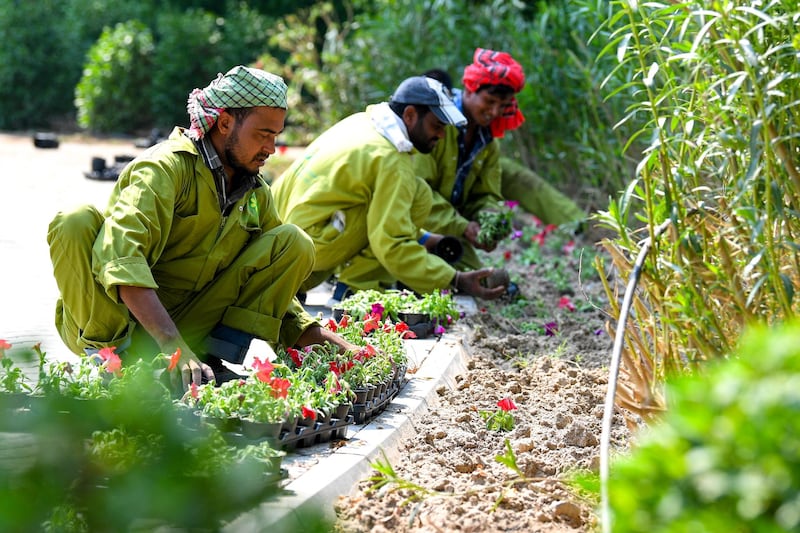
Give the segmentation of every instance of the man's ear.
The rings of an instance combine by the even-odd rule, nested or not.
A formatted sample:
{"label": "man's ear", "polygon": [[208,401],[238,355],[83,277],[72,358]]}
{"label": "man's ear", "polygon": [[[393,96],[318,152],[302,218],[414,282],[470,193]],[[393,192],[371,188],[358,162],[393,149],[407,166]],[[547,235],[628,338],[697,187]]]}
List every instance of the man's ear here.
{"label": "man's ear", "polygon": [[402,116],[403,121],[407,128],[412,129],[418,119],[419,115],[416,106],[412,105],[407,105],[404,109]]}
{"label": "man's ear", "polygon": [[217,127],[220,133],[226,135],[234,128],[235,122],[235,117],[229,113],[225,110],[222,110],[216,122]]}

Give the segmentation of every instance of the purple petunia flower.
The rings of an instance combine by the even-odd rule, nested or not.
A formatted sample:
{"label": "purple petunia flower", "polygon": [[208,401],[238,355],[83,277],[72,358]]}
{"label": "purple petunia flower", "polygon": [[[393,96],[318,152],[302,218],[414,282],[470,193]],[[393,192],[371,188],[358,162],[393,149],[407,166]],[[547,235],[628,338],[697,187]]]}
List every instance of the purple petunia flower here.
{"label": "purple petunia flower", "polygon": [[380,303],[373,303],[371,309],[372,314],[377,314],[381,319],[385,310],[384,306]]}
{"label": "purple petunia flower", "polygon": [[555,336],[558,332],[558,324],[555,322],[549,322],[544,324],[544,329],[545,335],[550,336]]}

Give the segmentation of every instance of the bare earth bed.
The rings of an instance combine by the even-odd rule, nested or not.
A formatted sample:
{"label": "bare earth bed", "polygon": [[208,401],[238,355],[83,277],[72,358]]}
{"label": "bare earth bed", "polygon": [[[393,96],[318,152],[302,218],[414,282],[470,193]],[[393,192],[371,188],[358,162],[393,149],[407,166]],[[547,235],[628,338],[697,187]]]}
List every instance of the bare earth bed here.
{"label": "bare earth bed", "polygon": [[[468,372],[458,376],[456,389],[439,388],[439,403],[415,424],[417,434],[401,443],[401,458],[391,464],[400,483],[375,484],[380,474],[361,481],[352,494],[340,498],[336,506],[338,532],[532,531],[551,532],[591,531],[597,524],[594,502],[579,494],[565,483],[572,473],[582,470],[598,470],[601,427],[612,341],[605,329],[605,294],[589,257],[602,251],[594,245],[599,237],[592,231],[573,237],[565,231],[546,232],[543,246],[536,243],[543,229],[532,217],[517,215],[516,226],[526,228],[521,238],[506,242],[487,258],[487,263],[506,267],[520,287],[522,298],[515,301],[479,302],[480,314],[464,319],[470,327]],[[510,412],[516,421],[510,432],[489,430],[481,412],[496,412],[498,400],[510,397],[518,408]],[[612,449],[626,449],[630,436],[623,415],[616,414],[612,435]],[[518,471],[495,459],[499,455],[509,456],[507,444],[513,452]]]}

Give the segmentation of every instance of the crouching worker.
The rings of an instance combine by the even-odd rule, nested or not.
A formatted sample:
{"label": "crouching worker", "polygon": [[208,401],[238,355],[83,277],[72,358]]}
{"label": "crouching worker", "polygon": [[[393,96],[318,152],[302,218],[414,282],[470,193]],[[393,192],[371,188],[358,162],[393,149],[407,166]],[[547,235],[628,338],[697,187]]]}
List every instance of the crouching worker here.
{"label": "crouching worker", "polygon": [[404,80],[388,101],[368,106],[365,111],[348,116],[323,133],[308,146],[304,153],[274,182],[273,189],[279,215],[286,221],[300,226],[313,239],[317,254],[312,274],[302,287],[307,290],[326,280],[337,270],[348,270],[348,282],[358,284],[351,289],[387,288],[395,279],[421,294],[453,286],[471,295],[489,299],[500,296],[505,288],[486,289],[479,281],[491,274],[491,268],[459,273],[441,257],[430,253],[419,240],[423,234],[421,227],[431,209],[432,191],[415,173],[411,155],[415,152],[428,153],[444,134],[446,125],[464,123],[465,119],[445,94],[439,81],[419,76]]}
{"label": "crouching worker", "polygon": [[153,146],[129,164],[121,173],[104,213],[89,205],[58,214],[49,226],[48,241],[60,297],[56,307],[56,326],[65,344],[78,355],[113,345],[123,357],[151,357],[160,352],[171,354],[180,348],[181,357],[171,378],[185,388],[212,379],[224,369],[218,355],[230,360],[230,354],[209,353],[209,346],[244,351],[254,336],[274,345],[301,346],[329,341],[346,350],[354,346],[321,327],[305,311],[294,295],[315,264],[313,243],[297,226],[280,223],[269,188],[257,174],[268,157],[275,152],[275,137],[283,130],[286,113],[286,86],[279,76],[239,65],[188,96],[189,129],[176,127],[167,140]]}

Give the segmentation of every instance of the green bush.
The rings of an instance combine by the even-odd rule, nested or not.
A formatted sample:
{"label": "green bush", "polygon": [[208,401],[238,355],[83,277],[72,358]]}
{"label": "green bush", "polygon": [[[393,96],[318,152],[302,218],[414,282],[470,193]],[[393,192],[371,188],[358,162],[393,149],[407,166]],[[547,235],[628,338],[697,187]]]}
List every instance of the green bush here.
{"label": "green bush", "polygon": [[106,29],[90,51],[83,75],[75,90],[75,102],[78,112],[78,125],[96,132],[129,132],[148,127],[153,122],[149,103],[143,95],[147,95],[151,84],[153,41],[151,31],[142,23],[135,20],[118,24],[112,29]]}
{"label": "green bush", "polygon": [[0,2],[0,86],[0,99],[4,104],[4,111],[0,116],[0,129],[19,130],[36,127],[48,127],[57,120],[69,115],[73,111],[72,100],[73,87],[79,78],[83,52],[77,49],[76,35],[70,28],[63,25],[64,3],[56,0],[44,0],[33,2],[6,1]]}
{"label": "green bush", "polygon": [[225,18],[209,11],[194,9],[164,12],[158,18],[157,24],[152,88],[150,92],[155,124],[162,129],[168,129],[175,125],[188,125],[186,102],[189,93],[195,88],[204,87],[221,72],[223,73],[238,64],[250,65],[267,46],[269,25],[267,17],[252,10],[244,3],[228,7]]}
{"label": "green bush", "polygon": [[702,374],[676,379],[667,387],[672,405],[663,420],[647,430],[631,455],[612,463],[609,490],[614,532],[670,532],[797,531],[800,527],[800,383],[800,323],[773,328],[759,327],[746,333],[736,358],[711,365]]}

